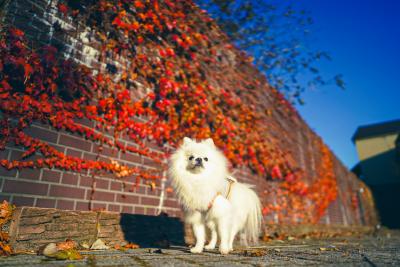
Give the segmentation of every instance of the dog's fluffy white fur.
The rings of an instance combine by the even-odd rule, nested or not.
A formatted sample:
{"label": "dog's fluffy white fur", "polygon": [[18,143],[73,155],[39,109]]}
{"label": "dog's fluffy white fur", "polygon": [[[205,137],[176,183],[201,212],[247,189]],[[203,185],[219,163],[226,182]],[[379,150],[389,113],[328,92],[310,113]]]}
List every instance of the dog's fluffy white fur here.
{"label": "dog's fluffy white fur", "polygon": [[[247,241],[257,242],[260,232],[262,218],[259,198],[249,185],[238,182],[228,174],[227,161],[223,154],[216,147],[211,138],[198,142],[185,137],[182,144],[170,158],[169,173],[179,201],[184,206],[186,222],[192,224],[193,230],[196,240],[196,245],[191,249],[191,253],[201,253],[204,249],[215,249],[218,237],[220,241],[219,250],[222,254],[228,254],[233,248],[233,242],[237,233],[241,232],[242,241],[247,245]],[[210,229],[211,238],[207,246],[204,246],[206,241],[206,226]],[[234,179],[228,199],[226,197],[229,186],[229,179]]]}

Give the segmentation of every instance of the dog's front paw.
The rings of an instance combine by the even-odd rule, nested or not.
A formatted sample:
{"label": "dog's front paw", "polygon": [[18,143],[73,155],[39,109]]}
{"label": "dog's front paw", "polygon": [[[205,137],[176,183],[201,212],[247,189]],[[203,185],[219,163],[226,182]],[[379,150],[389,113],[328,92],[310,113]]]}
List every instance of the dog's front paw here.
{"label": "dog's front paw", "polygon": [[219,250],[222,255],[226,255],[229,254],[230,250],[229,248],[225,247],[220,247],[220,249]]}
{"label": "dog's front paw", "polygon": [[191,254],[192,253],[202,253],[203,252],[203,248],[201,247],[196,247],[196,246],[190,249]]}
{"label": "dog's front paw", "polygon": [[215,244],[209,244],[204,247],[206,250],[211,250],[215,249]]}

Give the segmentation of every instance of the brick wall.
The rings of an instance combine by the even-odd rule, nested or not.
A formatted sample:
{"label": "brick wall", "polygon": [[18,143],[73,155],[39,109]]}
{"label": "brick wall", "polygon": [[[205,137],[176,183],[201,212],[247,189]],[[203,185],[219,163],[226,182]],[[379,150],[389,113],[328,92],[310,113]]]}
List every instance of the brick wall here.
{"label": "brick wall", "polygon": [[[97,175],[93,177],[90,172],[78,173],[63,171],[55,169],[25,169],[8,171],[1,167],[0,177],[1,181],[1,199],[5,199],[17,205],[76,210],[87,210],[91,209],[151,215],[157,215],[157,208],[160,202],[160,183],[154,188],[144,184],[136,186],[133,179],[121,181],[106,175]],[[89,159],[95,158],[99,156],[117,160],[128,165],[144,165],[146,158],[129,153],[122,153],[105,149],[99,154],[98,146],[87,141],[78,136],[63,132],[57,132],[44,125],[35,124],[29,131],[35,137],[42,139],[55,146],[59,150],[67,154]],[[165,193],[164,204],[164,211],[172,216],[179,216],[180,210],[172,193]],[[2,158],[13,159],[20,159],[23,152],[16,147],[9,147],[1,153]]]}
{"label": "brick wall", "polygon": [[[172,216],[181,216],[181,211],[173,194],[162,190],[169,186],[167,178],[157,181],[155,188],[143,183],[134,187],[134,178],[129,178],[122,181],[105,174],[85,172],[81,173],[66,172],[53,169],[33,169],[11,170],[0,169],[0,198],[5,199],[17,205],[76,210],[102,209],[119,212],[152,215],[158,215],[160,200],[163,205],[163,211]],[[223,48],[230,42],[215,28],[207,29],[210,40],[214,40],[219,60],[218,64],[210,65],[204,71],[204,75],[211,85],[232,90],[251,77],[265,82],[258,88],[250,88],[248,92],[243,92],[243,99],[251,97],[257,99],[259,106],[273,111],[268,122],[269,130],[265,137],[277,141],[282,150],[289,151],[299,166],[305,170],[309,182],[315,179],[321,156],[316,144],[319,138],[299,116],[289,117],[283,108],[277,107],[273,91],[269,88],[261,74],[248,63],[244,61],[239,51],[233,52]],[[74,22],[72,18],[61,16],[57,10],[57,0],[14,0],[3,2],[3,25],[12,25],[24,30],[34,48],[44,44],[50,44],[59,48],[66,58],[71,58],[78,63],[87,65],[95,71],[104,71],[108,62],[118,65],[123,65],[127,62],[124,57],[114,58],[103,57],[99,49],[100,43],[91,37],[91,31],[85,26]],[[62,131],[57,131],[44,124],[34,124],[28,131],[31,136],[44,140],[66,154],[88,159],[101,158],[105,161],[116,160],[129,166],[140,166],[151,169],[160,169],[158,165],[146,157],[105,148],[101,151],[97,145],[77,135]],[[364,194],[369,194],[369,190],[334,157],[334,171],[338,180],[339,195],[336,201],[331,204],[325,216],[321,219],[321,223],[346,225],[355,224],[372,224],[376,222],[372,199],[364,196],[358,198],[363,205],[362,212],[354,205],[352,195],[360,193],[360,187],[364,188]],[[277,196],[272,193],[277,184],[254,175],[247,168],[240,168],[233,173],[239,180],[255,184],[258,192],[264,203],[273,203]],[[0,159],[20,159],[24,150],[17,147],[8,147],[0,153]],[[289,222],[270,214],[266,219],[276,223]],[[147,89],[139,85],[136,94],[139,99]],[[86,120],[79,123],[95,128],[94,123]],[[162,151],[156,145],[146,143],[154,151]],[[135,147],[133,142],[126,138],[122,141]],[[192,16],[204,16],[194,9]],[[61,27],[63,31],[56,30]]]}

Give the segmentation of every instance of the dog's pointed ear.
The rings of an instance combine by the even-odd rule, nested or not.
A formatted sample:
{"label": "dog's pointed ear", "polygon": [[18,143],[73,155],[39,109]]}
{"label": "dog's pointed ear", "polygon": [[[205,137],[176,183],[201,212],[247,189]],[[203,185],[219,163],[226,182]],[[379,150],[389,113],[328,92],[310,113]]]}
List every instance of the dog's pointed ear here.
{"label": "dog's pointed ear", "polygon": [[203,141],[203,142],[211,147],[215,147],[215,145],[212,139],[213,138],[209,138]]}
{"label": "dog's pointed ear", "polygon": [[188,144],[192,143],[192,140],[188,137],[184,137],[183,140],[183,146],[187,146]]}

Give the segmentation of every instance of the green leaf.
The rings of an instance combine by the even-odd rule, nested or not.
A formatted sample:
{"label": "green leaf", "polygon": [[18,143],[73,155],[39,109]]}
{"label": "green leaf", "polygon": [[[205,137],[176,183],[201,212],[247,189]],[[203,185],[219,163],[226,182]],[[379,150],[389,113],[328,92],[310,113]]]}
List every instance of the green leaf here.
{"label": "green leaf", "polygon": [[83,258],[83,257],[79,252],[74,249],[71,249],[67,250],[62,250],[50,255],[47,255],[47,257],[54,258],[58,260],[79,260]]}

